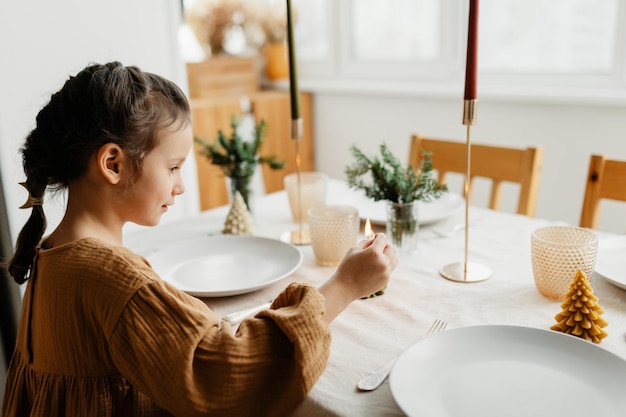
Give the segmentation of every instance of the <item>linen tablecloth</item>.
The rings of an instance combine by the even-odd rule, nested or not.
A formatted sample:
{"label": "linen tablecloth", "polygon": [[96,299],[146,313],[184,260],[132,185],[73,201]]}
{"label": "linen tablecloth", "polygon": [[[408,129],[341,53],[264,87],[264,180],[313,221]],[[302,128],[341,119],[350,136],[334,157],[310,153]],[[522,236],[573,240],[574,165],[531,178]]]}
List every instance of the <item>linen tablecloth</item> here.
{"label": "linen tablecloth", "polygon": [[[463,209],[443,221],[420,228],[418,251],[412,254],[400,256],[400,261],[383,296],[356,301],[331,324],[333,336],[330,359],[326,370],[305,401],[292,415],[297,417],[334,416],[400,416],[404,415],[393,399],[388,381],[374,392],[359,392],[355,386],[359,379],[388,361],[421,338],[435,318],[447,320],[449,329],[473,325],[505,324],[547,329],[555,323],[554,316],[561,311],[561,302],[547,299],[536,290],[533,278],[530,250],[530,238],[532,231],[539,227],[556,223],[524,216],[471,207],[468,260],[488,266],[494,273],[489,280],[476,283],[459,283],[444,279],[439,273],[441,266],[464,259],[464,232],[460,231],[449,237],[440,237],[433,230],[444,230],[464,220]],[[229,207],[220,207],[182,221],[127,233],[124,244],[144,255],[175,242],[221,232]],[[321,283],[334,272],[335,267],[320,267],[316,263],[310,246],[297,246],[303,254],[303,262],[299,269],[288,277],[261,290],[233,297],[205,298],[205,302],[220,316],[273,299],[290,281]],[[626,292],[594,274],[591,283],[609,324],[605,329],[609,335],[599,346],[626,359]],[[254,235],[278,239],[298,227],[292,222],[286,192],[280,192],[256,197],[253,202]],[[330,180],[327,203],[344,201],[345,183]],[[599,233],[600,243],[611,235]]]}

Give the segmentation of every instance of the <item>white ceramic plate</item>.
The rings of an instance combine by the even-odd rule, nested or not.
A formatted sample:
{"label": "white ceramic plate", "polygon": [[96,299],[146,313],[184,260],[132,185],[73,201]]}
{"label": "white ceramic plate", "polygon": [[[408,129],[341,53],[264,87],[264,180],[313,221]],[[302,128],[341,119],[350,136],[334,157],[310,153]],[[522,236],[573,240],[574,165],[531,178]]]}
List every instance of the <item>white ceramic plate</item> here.
{"label": "white ceramic plate", "polygon": [[[438,198],[427,203],[418,201],[418,221],[420,225],[425,225],[437,222],[452,216],[462,208],[464,204],[464,199],[458,194],[451,192],[445,192]],[[356,207],[359,211],[359,215],[362,220],[369,218],[372,223],[385,225],[387,216],[386,211],[387,201],[375,201],[365,196],[364,192],[360,190],[347,190],[341,199],[340,204],[347,204]]]}
{"label": "white ceramic plate", "polygon": [[602,276],[611,283],[623,289],[626,289],[626,235],[612,238],[604,240],[600,240],[598,250],[595,266],[595,272]]}
{"label": "white ceramic plate", "polygon": [[397,360],[390,376],[391,391],[400,408],[409,416],[552,417],[561,416],[575,417],[581,416],[626,417],[626,361],[596,345],[578,338],[558,332],[524,327],[495,325],[466,327],[446,331],[430,336],[407,349]]}
{"label": "white ceramic plate", "polygon": [[230,296],[250,292],[267,286],[289,275],[299,267],[302,261],[302,254],[295,246],[273,239],[249,236],[223,235],[205,237],[194,240],[180,242],[162,249],[150,255],[148,259],[156,272],[166,281],[183,291],[195,296],[208,297]]}

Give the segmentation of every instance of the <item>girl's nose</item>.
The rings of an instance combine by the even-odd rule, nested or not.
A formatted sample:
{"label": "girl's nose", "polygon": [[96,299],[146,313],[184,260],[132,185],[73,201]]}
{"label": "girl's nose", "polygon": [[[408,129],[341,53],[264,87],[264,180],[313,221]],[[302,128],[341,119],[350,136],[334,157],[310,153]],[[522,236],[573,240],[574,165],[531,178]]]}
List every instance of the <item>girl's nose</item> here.
{"label": "girl's nose", "polygon": [[180,195],[184,193],[185,189],[185,188],[184,184],[182,180],[180,180],[174,184],[174,186],[172,190],[172,194],[175,195]]}

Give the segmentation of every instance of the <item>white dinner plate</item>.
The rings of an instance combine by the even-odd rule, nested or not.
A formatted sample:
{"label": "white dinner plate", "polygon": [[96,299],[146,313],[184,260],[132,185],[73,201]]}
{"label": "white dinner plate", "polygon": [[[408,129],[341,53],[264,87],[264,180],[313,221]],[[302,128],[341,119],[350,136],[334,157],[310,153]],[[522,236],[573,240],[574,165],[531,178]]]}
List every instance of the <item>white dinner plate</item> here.
{"label": "white dinner plate", "polygon": [[[464,200],[459,194],[451,192],[445,192],[438,198],[427,203],[418,200],[418,221],[420,225],[427,225],[447,218],[458,212],[464,206]],[[373,199],[366,197],[362,190],[356,190],[348,189],[343,195],[340,200],[339,204],[347,204],[356,207],[359,211],[360,218],[364,220],[368,217],[373,224],[385,224],[387,216],[386,209],[388,201],[384,200],[374,201]]]}
{"label": "white dinner plate", "polygon": [[249,236],[223,235],[204,237],[200,239],[179,242],[162,249],[150,255],[148,259],[155,271],[166,281],[188,294],[204,297],[217,297],[237,295],[263,288],[289,275],[299,267],[302,261],[302,254],[295,246],[273,239]]}
{"label": "white dinner plate", "polygon": [[390,376],[390,385],[393,396],[399,406],[408,416],[547,417],[566,416],[570,417],[587,416],[620,417],[626,416],[626,361],[594,344],[564,333],[525,327],[493,325],[464,327],[442,332],[428,337],[405,350],[395,363]]}
{"label": "white dinner plate", "polygon": [[626,235],[616,237],[603,240],[599,242],[595,266],[595,272],[603,277],[611,283],[623,289],[626,289]]}

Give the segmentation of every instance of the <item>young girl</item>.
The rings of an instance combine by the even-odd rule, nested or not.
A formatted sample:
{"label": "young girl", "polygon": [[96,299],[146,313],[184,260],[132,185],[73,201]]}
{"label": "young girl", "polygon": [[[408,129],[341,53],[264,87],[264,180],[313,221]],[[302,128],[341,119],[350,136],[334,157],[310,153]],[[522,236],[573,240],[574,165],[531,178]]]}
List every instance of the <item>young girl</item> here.
{"label": "young girl", "polygon": [[[276,299],[270,309],[242,322],[235,335],[227,324],[221,329],[217,318],[204,303],[162,282],[145,259],[122,246],[122,227],[128,221],[144,225],[157,225],[161,216],[184,190],[180,170],[193,145],[189,106],[181,89],[159,76],[114,62],[103,65],[91,65],[69,79],[37,116],[35,128],[28,136],[22,150],[28,200],[23,207],[33,211],[19,235],[9,271],[17,283],[28,281],[22,309],[16,347],[9,369],[3,403],[2,416],[234,416],[288,415],[305,397],[325,368],[330,346],[329,323],[354,300],[383,289],[397,263],[396,253],[383,234],[352,248],[334,274],[319,290],[306,284],[290,284]],[[67,189],[67,209],[58,227],[42,240],[46,225],[42,203],[47,189]]]}

